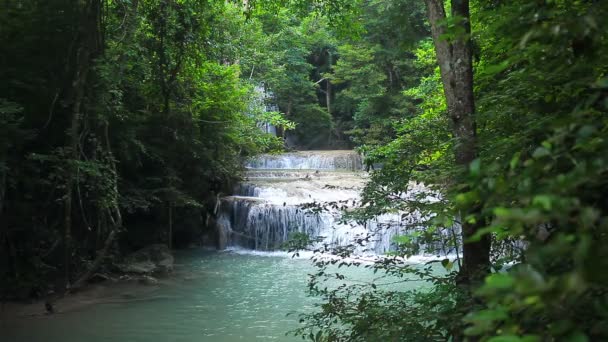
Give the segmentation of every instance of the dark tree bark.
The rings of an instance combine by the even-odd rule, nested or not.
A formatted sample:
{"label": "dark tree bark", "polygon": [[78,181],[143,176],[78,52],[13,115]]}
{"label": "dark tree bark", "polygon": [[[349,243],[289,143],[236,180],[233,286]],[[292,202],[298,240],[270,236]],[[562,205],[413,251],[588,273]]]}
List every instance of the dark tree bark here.
{"label": "dark tree bark", "polygon": [[[327,78],[326,81],[326,104],[327,110],[330,115],[332,114],[331,107],[332,86],[332,85],[329,78]],[[333,62],[332,59],[333,55],[332,57],[331,51],[327,51],[328,57],[328,67],[331,68]]]}
{"label": "dark tree bark", "polygon": [[171,250],[172,248],[172,244],[173,224],[173,205],[170,201],[168,207],[168,239],[167,244],[169,249]]}
{"label": "dark tree bark", "polygon": [[[115,160],[110,142],[109,125],[109,120],[106,118],[103,122],[103,135],[105,139],[105,150],[112,175],[113,189],[112,188],[113,196],[112,204],[108,208],[98,207],[98,218],[96,240],[95,246],[97,247],[102,235],[104,231],[101,227],[105,227],[108,220],[111,222],[111,229],[107,236],[101,249],[97,251],[95,258],[93,262],[86,272],[79,277],[70,288],[68,292],[73,292],[82,288],[95,273],[102,264],[108,254],[113,243],[122,228],[123,223],[122,216],[119,206],[118,173]],[[139,0],[133,0],[129,10],[125,15],[125,21],[127,24],[121,42],[127,45],[132,42],[135,32],[137,21],[137,15],[139,7]],[[126,52],[119,56],[117,79],[120,80],[125,70]]]}
{"label": "dark tree bark", "polygon": [[92,61],[100,50],[100,43],[99,38],[100,30],[101,4],[100,0],[90,0],[83,3],[77,37],[78,46],[76,53],[74,72],[70,89],[71,99],[71,117],[67,143],[69,160],[67,170],[66,189],[64,201],[64,234],[63,238],[64,248],[64,279],[66,288],[70,286],[70,263],[72,227],[72,207],[74,187],[78,170],[75,164],[79,159],[79,143],[83,104],[85,97],[88,75]]}
{"label": "dark tree bark", "polygon": [[[471,30],[469,4],[469,0],[451,0],[451,17],[457,20],[456,24],[463,34],[448,40],[444,37],[447,32],[446,25],[446,14],[443,0],[425,0],[428,18],[431,25],[431,31],[440,68],[442,81],[450,120],[452,133],[455,140],[455,159],[457,164],[466,169],[477,156],[477,144],[475,120],[475,106],[473,88],[473,78],[472,51],[470,37]],[[462,281],[469,283],[482,279],[489,271],[490,266],[489,257],[491,241],[487,235],[477,242],[466,242],[469,238],[475,234],[481,226],[482,220],[478,219],[476,223],[462,222],[463,252],[463,264],[460,272]],[[480,206],[476,206],[461,214],[463,218],[471,214],[479,213]]]}

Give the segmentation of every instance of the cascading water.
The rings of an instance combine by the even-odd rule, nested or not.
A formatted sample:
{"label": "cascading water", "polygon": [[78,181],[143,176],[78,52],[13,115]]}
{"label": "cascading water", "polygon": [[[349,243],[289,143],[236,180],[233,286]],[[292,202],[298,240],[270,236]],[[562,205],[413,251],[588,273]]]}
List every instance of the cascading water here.
{"label": "cascading water", "polygon": [[331,170],[336,171],[340,170],[347,171],[360,171],[362,167],[361,157],[353,151],[339,151],[304,151],[280,154],[281,155],[266,155],[250,160],[246,166],[250,169],[277,170],[309,170],[314,171],[319,170]]}
{"label": "cascading water", "polygon": [[221,211],[218,220],[220,247],[235,246],[249,249],[264,250],[278,249],[295,232],[304,233],[311,237],[323,237],[323,242],[335,246],[351,245],[355,239],[370,236],[370,240],[360,252],[364,253],[383,254],[394,247],[393,237],[403,232],[405,226],[411,227],[421,220],[418,214],[404,215],[400,213],[382,215],[364,224],[352,222],[344,222],[340,220],[343,210],[351,208],[357,203],[368,176],[363,170],[361,158],[356,152],[340,150],[338,151],[304,151],[273,155],[264,155],[249,161],[246,180],[235,189],[235,195],[222,198]]}
{"label": "cascading water", "polygon": [[[260,84],[254,88],[255,95],[252,100],[249,106],[249,113],[260,112],[271,112],[278,111],[278,107],[272,103],[273,94],[262,84]],[[267,122],[258,122],[257,126],[264,132],[276,136],[277,134],[277,127]]]}

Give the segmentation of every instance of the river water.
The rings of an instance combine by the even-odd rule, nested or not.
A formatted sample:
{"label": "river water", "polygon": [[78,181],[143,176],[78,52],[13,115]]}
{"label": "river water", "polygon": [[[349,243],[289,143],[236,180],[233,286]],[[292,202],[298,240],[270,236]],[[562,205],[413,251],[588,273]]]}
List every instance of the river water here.
{"label": "river water", "polygon": [[[284,334],[297,326],[297,316],[286,316],[293,311],[305,312],[312,307],[314,299],[306,296],[305,289],[307,274],[311,269],[310,263],[303,259],[294,259],[284,256],[255,255],[230,252],[190,251],[177,254],[175,274],[169,280],[162,280],[159,286],[135,285],[121,288],[118,292],[107,295],[96,304],[53,315],[4,320],[0,326],[2,341],[60,342],[81,341],[144,341],[148,342],[163,341],[289,341],[298,339]],[[57,309],[61,312],[62,308],[59,304]]]}
{"label": "river water", "polygon": [[[358,155],[350,151],[324,151],[320,152],[302,152],[273,156],[264,156],[250,162],[246,181],[236,189],[234,195],[224,198],[219,209],[218,231],[224,251],[196,250],[177,252],[175,274],[156,285],[146,286],[137,284],[108,286],[96,292],[92,290],[68,300],[64,306],[58,303],[59,314],[44,316],[3,318],[0,322],[0,340],[17,342],[136,341],[298,341],[302,338],[285,334],[298,327],[298,313],[311,312],[318,299],[306,295],[308,274],[316,270],[307,257],[293,258],[282,252],[275,252],[295,231],[323,237],[326,244],[345,245],[361,234],[369,233],[377,224],[351,224],[340,222],[341,208],[352,206],[359,198],[359,194],[367,178]],[[400,228],[391,228],[376,234],[369,246],[361,253],[378,255],[390,250],[392,238]],[[368,281],[376,277],[369,268],[340,269],[355,281]],[[319,212],[302,210],[301,206],[312,202],[331,207]],[[384,223],[404,220],[400,214],[381,218]],[[424,286],[419,282],[409,282],[400,289]]]}
{"label": "river water", "polygon": [[[96,304],[87,305],[64,312],[60,303],[57,308],[60,312],[54,315],[0,319],[0,340],[8,342],[91,342],[110,341],[133,342],[155,342],[178,341],[188,342],[279,341],[302,341],[299,337],[285,334],[298,326],[298,313],[310,312],[318,300],[306,294],[307,275],[315,269],[306,257],[293,258],[283,253],[193,250],[176,254],[177,265],[174,275],[155,286],[134,285],[108,289],[101,298],[97,295],[90,297],[85,294],[72,300]],[[340,271],[358,280],[370,280],[375,276],[369,269],[358,268]],[[421,282],[411,282],[404,286],[410,287],[424,286]]]}

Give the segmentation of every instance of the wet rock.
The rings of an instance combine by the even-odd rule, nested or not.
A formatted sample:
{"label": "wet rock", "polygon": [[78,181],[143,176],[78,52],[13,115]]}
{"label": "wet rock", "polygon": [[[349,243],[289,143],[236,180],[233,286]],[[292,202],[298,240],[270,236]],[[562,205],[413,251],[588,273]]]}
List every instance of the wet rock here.
{"label": "wet rock", "polygon": [[54,307],[50,301],[46,301],[45,304],[46,315],[47,314],[51,314],[55,313]]}
{"label": "wet rock", "polygon": [[215,222],[216,236],[216,246],[218,250],[224,250],[227,246],[231,229],[231,224],[228,218],[223,215]]}
{"label": "wet rock", "polygon": [[159,281],[155,278],[147,275],[143,275],[138,279],[138,283],[145,285],[158,285]]}
{"label": "wet rock", "polygon": [[98,273],[94,273],[88,281],[90,283],[99,283],[107,281],[112,279],[108,276],[109,275]]}
{"label": "wet rock", "polygon": [[171,272],[173,268],[174,259],[170,251],[166,245],[160,244],[154,244],[146,247],[127,256],[122,264],[118,265],[118,267],[122,272],[138,274],[162,274]]}

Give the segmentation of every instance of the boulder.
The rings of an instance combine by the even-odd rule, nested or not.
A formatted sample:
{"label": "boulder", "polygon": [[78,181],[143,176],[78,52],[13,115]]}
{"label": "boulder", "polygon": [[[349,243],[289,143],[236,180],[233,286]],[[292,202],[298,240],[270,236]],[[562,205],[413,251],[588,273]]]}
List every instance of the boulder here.
{"label": "boulder", "polygon": [[137,251],[129,255],[124,259],[123,263],[118,266],[121,271],[126,273],[143,274],[149,274],[168,273],[172,271],[173,267],[174,259],[168,247],[163,244],[154,244]]}

